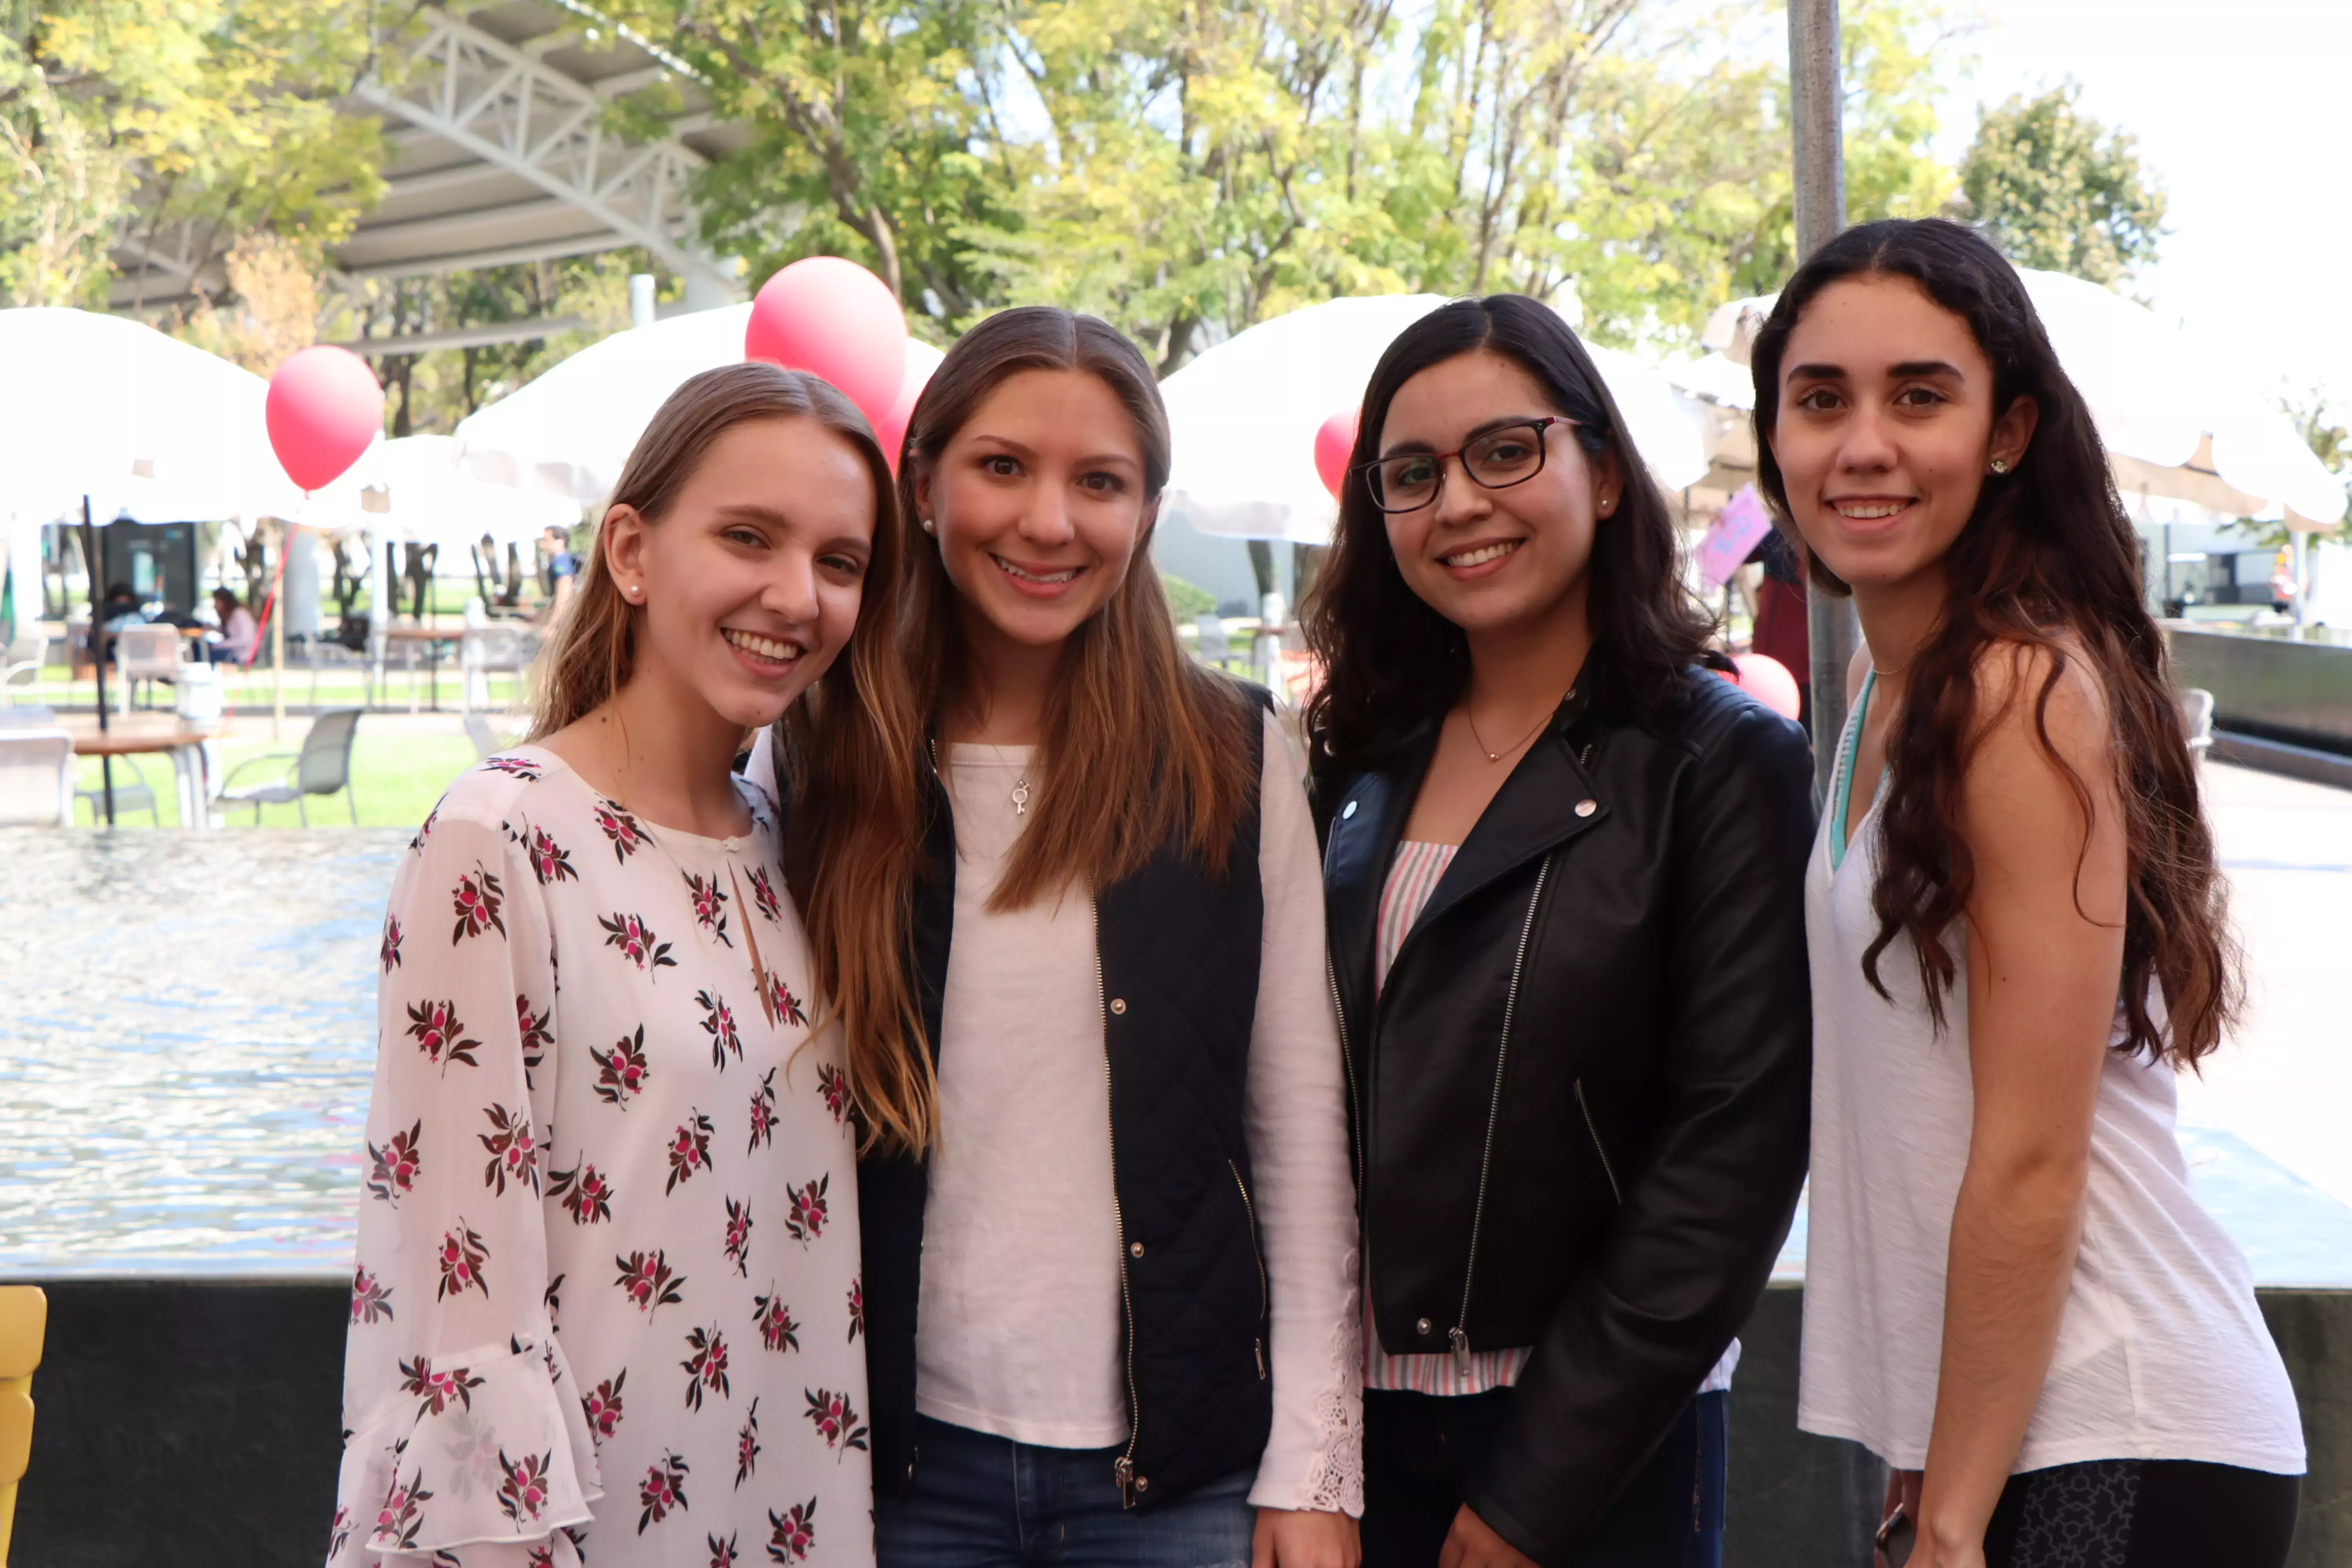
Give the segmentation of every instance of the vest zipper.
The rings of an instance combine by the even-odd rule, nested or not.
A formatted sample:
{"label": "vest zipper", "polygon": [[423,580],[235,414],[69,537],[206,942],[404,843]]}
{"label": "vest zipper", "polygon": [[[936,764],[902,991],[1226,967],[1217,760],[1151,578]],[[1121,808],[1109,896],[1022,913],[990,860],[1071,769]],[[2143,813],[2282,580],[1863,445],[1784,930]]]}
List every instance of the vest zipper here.
{"label": "vest zipper", "polygon": [[1573,1089],[1591,1138],[1612,1189],[1613,1199],[1622,1205],[1622,1191],[1608,1155],[1597,1130],[1597,1123],[1591,1108],[1582,1081],[1580,1077],[1573,1082]]}
{"label": "vest zipper", "polygon": [[1518,942],[1500,1035],[1489,1115],[1483,1149],[1461,1307],[1449,1338],[1457,1376],[1468,1376],[1471,1351],[1465,1331],[1489,1175],[1497,1131],[1509,1043],[1526,958],[1536,917],[1551,860],[1549,855],[1540,865]]}
{"label": "vest zipper", "polygon": [[[1246,1186],[1234,1162],[1229,1159],[1228,1165],[1234,1176],[1247,1219],[1254,1258],[1261,1284],[1260,1321],[1265,1321],[1270,1311],[1270,1290],[1252,1203]],[[1254,1338],[1254,1347],[1256,1353],[1258,1375],[1263,1382],[1268,1375],[1264,1338]]]}
{"label": "vest zipper", "polygon": [[1139,1437],[1139,1402],[1136,1388],[1134,1317],[1128,1265],[1129,1256],[1122,1209],[1117,1188],[1115,1117],[1109,1049],[1107,992],[1099,947],[1099,907],[1095,911],[1098,1010],[1102,1020],[1105,1057],[1106,1104],[1109,1118],[1107,1132],[1110,1140],[1113,1173],[1112,1194],[1119,1273],[1120,1294],[1125,1330],[1125,1384],[1130,1412],[1130,1436],[1125,1449],[1114,1464],[1114,1477],[1125,1510],[1134,1509],[1139,1489],[1132,1458]]}

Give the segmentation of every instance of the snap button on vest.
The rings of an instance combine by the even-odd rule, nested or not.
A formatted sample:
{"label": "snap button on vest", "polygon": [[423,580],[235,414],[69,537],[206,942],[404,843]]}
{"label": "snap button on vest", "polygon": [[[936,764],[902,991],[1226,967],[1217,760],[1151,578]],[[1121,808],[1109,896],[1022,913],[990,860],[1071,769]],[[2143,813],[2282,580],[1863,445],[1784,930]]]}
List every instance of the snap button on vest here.
{"label": "snap button on vest", "polygon": [[1340,815],[1343,819],[1352,818],[1357,810],[1358,802],[1350,799],[1342,808]]}
{"label": "snap button on vest", "polygon": [[1129,1249],[1132,1258],[1140,1258],[1145,1256],[1146,1249],[1144,1244],[1139,1241],[1131,1242]]}
{"label": "snap button on vest", "polygon": [[1138,1492],[1148,1491],[1150,1483],[1148,1478],[1139,1475],[1135,1478],[1135,1488]]}
{"label": "snap button on vest", "polygon": [[1111,1012],[1115,1015],[1124,1015],[1128,1009],[1128,1005],[1124,998],[1114,998],[1109,1005]]}
{"label": "snap button on vest", "polygon": [[1430,1319],[1424,1317],[1418,1320],[1415,1326],[1417,1334],[1427,1336],[1433,1332],[1433,1324]]}
{"label": "snap button on vest", "polygon": [[1594,814],[1598,808],[1596,800],[1590,798],[1579,801],[1573,809],[1578,817],[1589,817]]}

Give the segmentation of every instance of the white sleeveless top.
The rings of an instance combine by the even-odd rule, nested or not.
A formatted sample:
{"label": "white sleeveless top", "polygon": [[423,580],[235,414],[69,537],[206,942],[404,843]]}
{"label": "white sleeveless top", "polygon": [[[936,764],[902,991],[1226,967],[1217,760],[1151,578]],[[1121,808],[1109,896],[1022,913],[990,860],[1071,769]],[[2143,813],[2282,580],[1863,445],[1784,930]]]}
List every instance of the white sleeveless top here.
{"label": "white sleeveless top", "polygon": [[[1862,955],[1878,930],[1871,905],[1880,803],[1857,825],[1851,853],[1838,855],[1856,739],[1870,693],[1866,687],[1845,737],[1807,879],[1806,913],[1815,1020],[1811,1161],[1799,1422],[1803,1430],[1857,1441],[1898,1468],[1923,1468],[1936,1403],[1949,1234],[1973,1123],[1964,948],[1952,942],[1964,978],[1947,1000],[1948,1027],[1938,1036],[1926,1008],[1910,942],[1898,936],[1878,963],[1893,1001],[1878,996],[1861,971]],[[2294,1394],[2255,1303],[2250,1268],[2241,1251],[2195,1199],[2175,1131],[2176,1087],[2170,1068],[2109,1051],[2097,1091],[2081,1241],[2051,1366],[2013,1470],[2110,1458],[2186,1458],[2291,1475],[2306,1463]]]}

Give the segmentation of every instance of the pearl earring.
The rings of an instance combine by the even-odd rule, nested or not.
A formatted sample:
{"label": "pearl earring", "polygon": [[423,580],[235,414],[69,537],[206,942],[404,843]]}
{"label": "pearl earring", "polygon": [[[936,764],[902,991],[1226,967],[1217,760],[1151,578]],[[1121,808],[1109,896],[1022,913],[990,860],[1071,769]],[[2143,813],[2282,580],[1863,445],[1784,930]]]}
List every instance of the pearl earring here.
{"label": "pearl earring", "polygon": [[919,524],[923,531],[927,534],[935,534],[935,527],[933,520],[929,517],[919,519]]}

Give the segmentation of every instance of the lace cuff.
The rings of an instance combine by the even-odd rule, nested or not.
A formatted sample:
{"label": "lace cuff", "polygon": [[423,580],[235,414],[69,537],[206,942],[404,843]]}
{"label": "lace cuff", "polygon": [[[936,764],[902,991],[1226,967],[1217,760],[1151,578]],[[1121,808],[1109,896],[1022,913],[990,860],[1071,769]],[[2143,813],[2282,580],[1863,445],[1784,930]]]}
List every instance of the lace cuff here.
{"label": "lace cuff", "polygon": [[[1255,1506],[1343,1513],[1360,1518],[1364,1508],[1362,1395],[1363,1371],[1360,1322],[1354,1286],[1358,1268],[1357,1253],[1350,1248],[1342,1265],[1349,1286],[1329,1339],[1329,1360],[1310,1396],[1297,1401],[1310,1428],[1306,1454],[1284,1464],[1286,1403],[1277,1371],[1276,1433],[1249,1500]],[[1295,1483],[1285,1472],[1297,1471]]]}
{"label": "lace cuff", "polygon": [[329,1559],[330,1568],[373,1568],[382,1563],[451,1552],[461,1563],[494,1568],[505,1562],[562,1568],[579,1559],[564,1529],[591,1523],[590,1505],[602,1496],[601,1480],[578,1390],[558,1344],[527,1340],[399,1363],[399,1385],[345,1443]]}

